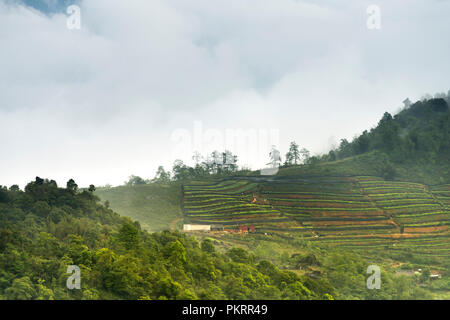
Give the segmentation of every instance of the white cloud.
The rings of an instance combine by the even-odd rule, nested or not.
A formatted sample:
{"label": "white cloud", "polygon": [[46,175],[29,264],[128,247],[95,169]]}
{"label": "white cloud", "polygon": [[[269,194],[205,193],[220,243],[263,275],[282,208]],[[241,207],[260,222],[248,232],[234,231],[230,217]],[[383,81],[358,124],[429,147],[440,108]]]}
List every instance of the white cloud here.
{"label": "white cloud", "polygon": [[[37,175],[53,178],[62,183],[72,176],[80,185],[112,183],[121,183],[130,173],[150,177],[160,163],[170,167],[174,145],[169,138],[176,128],[192,129],[194,121],[201,120],[206,129],[248,128],[279,129],[282,153],[291,139],[315,152],[326,152],[332,141],[353,136],[376,124],[384,111],[395,111],[405,97],[418,98],[425,92],[447,91],[450,67],[447,56],[449,46],[445,36],[450,30],[448,1],[377,1],[382,13],[382,30],[376,31],[366,29],[366,11],[369,1],[325,1],[321,2],[284,0],[172,1],[153,1],[84,0],[81,4],[82,30],[66,29],[66,17],[62,14],[46,15],[26,7],[7,4],[0,0],[0,130],[1,159],[0,184],[26,183]],[[244,160],[254,165],[260,165],[265,161],[256,155]]]}

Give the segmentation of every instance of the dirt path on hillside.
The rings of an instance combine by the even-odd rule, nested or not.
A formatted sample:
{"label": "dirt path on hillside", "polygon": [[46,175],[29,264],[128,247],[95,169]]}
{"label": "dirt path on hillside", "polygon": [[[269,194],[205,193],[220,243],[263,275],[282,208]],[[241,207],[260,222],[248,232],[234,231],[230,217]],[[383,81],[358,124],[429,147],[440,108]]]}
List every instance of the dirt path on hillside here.
{"label": "dirt path on hillside", "polygon": [[389,214],[385,211],[383,207],[377,205],[377,203],[366,193],[364,189],[360,183],[360,180],[356,178],[355,181],[356,181],[356,185],[358,188],[360,192],[371,204],[374,207],[381,211],[383,215],[390,219],[388,221],[394,225],[399,231],[400,233],[401,228],[393,218],[391,214]]}
{"label": "dirt path on hillside", "polygon": [[423,185],[423,188],[424,192],[431,196],[433,200],[437,203],[445,210],[447,209],[447,206],[435,196],[433,192],[427,187],[429,186]]}
{"label": "dirt path on hillside", "polygon": [[176,223],[177,223],[183,219],[184,218],[177,218],[173,220],[170,223],[170,230],[173,231],[176,229]]}

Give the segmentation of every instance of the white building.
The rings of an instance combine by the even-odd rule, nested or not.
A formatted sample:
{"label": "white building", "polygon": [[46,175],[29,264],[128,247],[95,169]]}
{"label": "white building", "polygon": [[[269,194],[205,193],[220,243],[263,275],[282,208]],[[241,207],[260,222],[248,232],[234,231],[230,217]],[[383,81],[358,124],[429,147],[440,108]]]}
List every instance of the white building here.
{"label": "white building", "polygon": [[184,224],[183,226],[183,230],[186,231],[210,231],[211,229],[211,225],[207,225],[191,224]]}

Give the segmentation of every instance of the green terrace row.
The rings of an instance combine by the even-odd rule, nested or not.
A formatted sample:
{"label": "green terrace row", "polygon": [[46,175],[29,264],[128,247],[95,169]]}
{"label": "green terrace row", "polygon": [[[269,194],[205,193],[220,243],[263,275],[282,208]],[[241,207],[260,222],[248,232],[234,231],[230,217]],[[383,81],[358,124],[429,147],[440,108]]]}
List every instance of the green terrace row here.
{"label": "green terrace row", "polygon": [[298,192],[303,192],[326,193],[334,193],[348,195],[360,195],[359,189],[353,189],[349,186],[345,186],[341,188],[335,188],[324,186],[313,186],[307,185],[309,186],[292,186],[284,188],[279,186],[275,186],[271,189],[264,187],[260,190],[264,193],[275,192],[285,192],[289,193],[294,194]]}
{"label": "green terrace row", "polygon": [[200,223],[217,224],[221,224],[227,226],[235,226],[245,224],[252,224],[261,223],[265,225],[268,224],[278,223],[285,222],[289,222],[289,220],[285,218],[279,217],[281,218],[273,217],[275,218],[259,219],[252,218],[246,219],[222,219],[218,220],[208,219],[189,219],[190,223]]}
{"label": "green terrace row", "polygon": [[198,180],[196,184],[184,184],[185,188],[203,188],[216,187],[220,188],[221,187],[239,184],[246,183],[246,181],[238,180],[233,180],[229,179],[231,180],[222,180],[202,181],[204,182],[199,181]]}
{"label": "green terrace row", "polygon": [[291,229],[287,229],[279,230],[284,232],[295,231],[303,231],[326,232],[344,232],[347,234],[359,234],[363,232],[370,234],[380,233],[383,234],[390,231],[395,231],[396,229],[395,225],[389,225],[383,224],[385,225],[356,225],[334,226],[305,226],[302,228]]}
{"label": "green terrace row", "polygon": [[224,202],[218,201],[210,203],[205,203],[197,205],[191,203],[183,205],[185,209],[202,209],[200,208],[208,209],[212,209],[218,207],[240,207],[245,206],[249,207],[253,207],[256,206],[248,203],[249,202],[240,201],[233,199],[232,201],[228,201]]}
{"label": "green terrace row", "polygon": [[352,194],[340,193],[313,192],[293,192],[295,191],[287,192],[262,190],[264,191],[259,192],[264,195],[275,195],[279,197],[286,196],[292,196],[290,197],[299,196],[311,196],[311,198],[319,199],[324,198],[328,199],[335,198],[345,200],[358,200],[363,201],[367,198],[359,193]]}
{"label": "green terrace row", "polygon": [[200,201],[205,198],[208,199],[212,198],[223,199],[235,199],[236,197],[237,196],[226,194],[213,194],[215,195],[207,194],[192,194],[185,198],[185,200],[189,200],[198,199],[196,200]]}
{"label": "green terrace row", "polygon": [[429,199],[407,199],[377,200],[375,201],[378,206],[387,207],[403,206],[410,205],[423,205],[436,204],[435,200],[431,198]]}
{"label": "green terrace row", "polygon": [[338,217],[314,217],[309,216],[305,217],[295,217],[295,220],[299,221],[312,222],[317,222],[338,221],[352,221],[356,222],[361,221],[381,221],[390,220],[388,217],[384,216],[371,216],[366,218]]}
{"label": "green terrace row", "polygon": [[417,188],[413,188],[397,187],[392,186],[386,187],[382,186],[384,187],[369,187],[363,188],[364,192],[370,195],[373,194],[395,193],[407,192],[410,193],[417,193],[418,189]]}
{"label": "green terrace row", "polygon": [[406,224],[405,227],[428,227],[443,226],[450,225],[450,220],[446,220],[448,221],[443,221],[427,222],[411,224]]}
{"label": "green terrace row", "polygon": [[449,191],[450,193],[450,184],[446,184],[448,185],[443,185],[431,186],[428,188],[434,192],[437,191],[435,192],[444,191]]}
{"label": "green terrace row", "polygon": [[194,185],[188,184],[184,185],[185,190],[186,189],[193,190],[215,190],[226,189],[239,186],[245,185],[249,183],[248,181],[240,180],[224,180],[219,182],[210,184],[204,184],[200,185],[200,184]]}
{"label": "green terrace row", "polygon": [[199,209],[192,209],[186,210],[184,211],[188,214],[212,214],[218,212],[243,211],[268,212],[278,212],[278,211],[270,209],[266,207],[258,206],[247,206],[241,205],[243,206],[231,206],[225,207],[211,208],[207,210]]}
{"label": "green terrace row", "polygon": [[419,245],[423,245],[424,246],[428,245],[432,246],[436,244],[443,244],[450,245],[450,240],[448,235],[442,235],[438,234],[431,238],[427,237],[420,237],[399,239],[383,238],[382,239],[374,237],[369,236],[365,237],[337,237],[339,236],[322,237],[321,242],[326,243],[331,243],[333,244],[338,243],[347,245],[358,244],[369,244],[373,245],[388,244],[401,244],[405,246],[411,246],[415,247]]}
{"label": "green terrace row", "polygon": [[395,217],[397,218],[408,217],[421,217],[435,215],[447,215],[449,219],[450,217],[450,213],[446,211],[443,211],[439,210],[437,211],[423,212],[415,214],[408,213],[396,214]]}
{"label": "green terrace row", "polygon": [[385,187],[400,187],[405,188],[403,187],[410,188],[414,188],[423,189],[425,185],[418,183],[405,182],[395,181],[382,181],[376,180],[378,181],[360,181],[358,182],[360,186],[366,187],[366,186],[370,187],[376,185],[374,186]]}
{"label": "green terrace row", "polygon": [[250,216],[255,217],[255,216],[267,218],[268,217],[278,217],[280,213],[276,212],[270,212],[250,211],[248,212],[234,212],[231,214],[190,214],[186,217],[200,219],[223,219],[224,222],[227,219],[232,219],[239,218],[237,219],[249,218]]}
{"label": "green terrace row", "polygon": [[412,192],[414,193],[397,192],[399,193],[390,193],[374,194],[370,194],[370,198],[376,200],[374,201],[383,200],[387,200],[406,199],[432,199],[432,196],[429,194],[424,192],[418,193]]}
{"label": "green terrace row", "polygon": [[444,205],[449,206],[450,204],[450,198],[438,197],[437,196],[437,200],[442,202]]}
{"label": "green terrace row", "polygon": [[[441,252],[443,257],[446,256],[442,253],[446,252],[450,252],[450,248],[444,247],[446,248],[436,247],[422,247],[414,248],[399,246],[392,245],[387,243],[385,246],[386,248],[391,249],[400,250],[404,251],[406,249],[417,249],[412,251],[417,254],[421,253],[423,252],[422,251],[418,249],[426,249],[428,250],[422,253],[430,253],[432,255],[434,254],[432,253]],[[346,248],[356,250],[366,250],[369,248],[378,249],[380,249],[376,247],[380,245],[377,245],[362,244],[360,245],[353,245],[349,246],[345,245],[342,245],[343,248]]]}
{"label": "green terrace row", "polygon": [[370,176],[355,176],[351,179],[362,182],[365,181],[384,181],[384,179],[380,177]]}
{"label": "green terrace row", "polygon": [[422,215],[418,216],[416,215],[413,217],[409,216],[395,217],[395,221],[398,223],[406,224],[408,223],[421,222],[442,221],[448,219],[449,219],[448,214],[435,214],[431,215]]}
{"label": "green terrace row", "polygon": [[221,203],[225,202],[229,203],[233,202],[244,203],[249,203],[251,202],[247,199],[240,197],[219,197],[213,196],[215,197],[206,198],[208,197],[202,198],[197,198],[185,197],[183,201],[185,205],[200,205],[207,206],[211,204],[217,203]]}
{"label": "green terrace row", "polygon": [[185,195],[191,195],[208,193],[209,194],[234,194],[243,193],[254,190],[256,188],[256,184],[246,184],[244,185],[236,186],[224,189],[213,189],[209,190],[199,189],[184,189],[185,191]]}
{"label": "green terrace row", "polygon": [[185,193],[185,200],[189,201],[191,200],[195,201],[199,201],[211,199],[217,199],[219,200],[223,198],[230,199],[249,199],[250,196],[251,198],[252,193],[240,193],[242,192],[234,193],[223,193],[211,192],[197,192],[195,193]]}
{"label": "green terrace row", "polygon": [[300,201],[321,201],[349,203],[358,203],[369,202],[369,200],[363,196],[359,197],[357,197],[351,196],[357,200],[349,199],[344,199],[338,195],[334,196],[331,200],[329,195],[324,194],[321,196],[317,195],[311,196],[314,198],[296,198],[297,194],[290,194],[286,193],[284,194],[280,194],[270,193],[272,194],[267,194],[268,196],[267,198],[278,200],[277,199],[283,200],[286,199],[297,199]]}
{"label": "green terrace row", "polygon": [[206,192],[213,191],[219,191],[237,188],[248,184],[244,182],[242,182],[238,184],[237,183],[226,185],[210,185],[196,186],[184,185],[184,190],[185,192],[198,191],[202,191]]}
{"label": "green terrace row", "polygon": [[384,211],[391,214],[417,213],[428,212],[433,211],[442,210],[442,206],[439,204],[417,204],[413,205],[395,206],[383,207]]}
{"label": "green terrace row", "polygon": [[372,207],[371,203],[367,201],[363,202],[364,201],[356,201],[334,200],[327,200],[305,199],[296,199],[284,198],[286,199],[278,198],[267,198],[270,204],[276,204],[281,203],[288,204],[293,206],[316,207],[325,207],[348,208],[363,208]]}
{"label": "green terrace row", "polygon": [[273,214],[275,213],[280,214],[280,212],[276,210],[267,209],[261,208],[248,208],[243,207],[239,208],[230,208],[222,210],[190,210],[185,213],[188,215],[201,215],[205,216],[209,215],[212,216],[216,216],[220,214],[228,215],[249,214]]}
{"label": "green terrace row", "polygon": [[418,235],[410,238],[404,238],[392,239],[391,237],[385,238],[376,237],[365,235],[360,236],[355,238],[354,236],[335,236],[335,235],[322,238],[324,241],[337,242],[346,242],[359,241],[374,242],[381,241],[398,242],[396,241],[405,242],[416,243],[435,242],[450,241],[450,233],[444,234],[436,234],[433,233],[429,234]]}
{"label": "green terrace row", "polygon": [[[278,209],[283,210],[291,208],[296,210],[300,212],[305,211],[316,212],[318,211],[337,212],[380,212],[380,209],[372,207],[362,207],[356,208],[348,207],[344,208],[336,207],[315,207],[301,206],[301,203],[294,203],[293,202],[291,206],[279,206],[274,203],[271,203]],[[294,205],[294,204],[298,204],[299,205]]]}

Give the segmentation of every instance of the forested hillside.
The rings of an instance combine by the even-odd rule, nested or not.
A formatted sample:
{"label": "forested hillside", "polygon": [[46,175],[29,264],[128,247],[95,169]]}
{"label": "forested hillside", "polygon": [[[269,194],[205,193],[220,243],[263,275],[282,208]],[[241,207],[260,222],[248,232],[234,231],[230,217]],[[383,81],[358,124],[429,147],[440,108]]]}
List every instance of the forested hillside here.
{"label": "forested hillside", "polygon": [[303,174],[326,175],[366,175],[379,176],[389,180],[409,181],[430,184],[439,184],[450,183],[450,116],[448,100],[442,98],[420,101],[406,106],[397,114],[393,116],[386,111],[375,128],[365,131],[350,142],[345,139],[341,140],[339,147],[324,155],[310,157],[306,163],[300,166],[284,165],[278,174],[283,175]]}
{"label": "forested hillside", "polygon": [[[128,185],[118,187],[80,190],[74,180],[69,180],[64,188],[58,187],[55,181],[37,177],[22,190],[16,185],[0,188],[0,299],[378,299],[448,298],[448,227],[450,136],[450,112],[445,99],[430,99],[409,106],[393,117],[386,112],[377,127],[365,132],[351,142],[343,140],[338,148],[325,155],[307,158],[302,164],[285,162],[277,176],[267,177],[226,165],[227,153],[191,168],[178,161],[174,163],[173,177],[161,167],[157,176],[151,181],[132,176]],[[179,227],[183,223],[223,224],[228,229],[250,224],[257,231],[247,236],[229,233],[189,236],[180,232],[162,231]],[[375,259],[384,269],[382,290],[366,290],[366,269]],[[66,284],[70,264],[81,268],[81,289],[68,289]],[[443,278],[430,283],[430,271],[436,272]],[[414,270],[423,269],[427,271],[414,276]],[[112,208],[127,217],[121,217]]]}
{"label": "forested hillside", "polygon": [[[0,188],[0,299],[350,299],[416,299],[434,297],[426,288],[430,285],[427,276],[415,277],[395,276],[389,265],[383,266],[383,285],[381,290],[367,290],[366,285],[366,268],[372,262],[355,253],[340,249],[318,246],[302,239],[290,240],[284,244],[284,240],[270,237],[242,239],[244,245],[232,245],[239,239],[232,237],[228,244],[206,237],[195,238],[182,233],[165,231],[151,234],[141,229],[139,223],[120,216],[100,203],[94,194],[95,186],[81,192],[72,179],[65,188],[59,188],[54,181],[37,178],[22,191],[16,186]],[[66,282],[69,276],[67,269],[72,264],[81,268],[81,289],[67,289]],[[268,249],[279,242],[279,249]],[[244,248],[252,248],[252,254]]]}
{"label": "forested hillside", "polygon": [[[79,191],[73,179],[69,181],[66,188],[58,188],[55,182],[38,178],[22,191],[16,186],[0,188],[0,299],[219,299],[330,299],[337,293],[326,279],[316,280],[299,276],[292,272],[280,270],[270,262],[260,261],[243,249],[233,248],[225,253],[217,253],[211,241],[206,239],[200,243],[194,238],[178,233],[165,232],[150,234],[141,230],[139,223],[121,217],[101,204],[93,194],[95,188],[91,186],[90,191]],[[67,268],[70,264],[81,267],[81,290],[66,288]]]}

